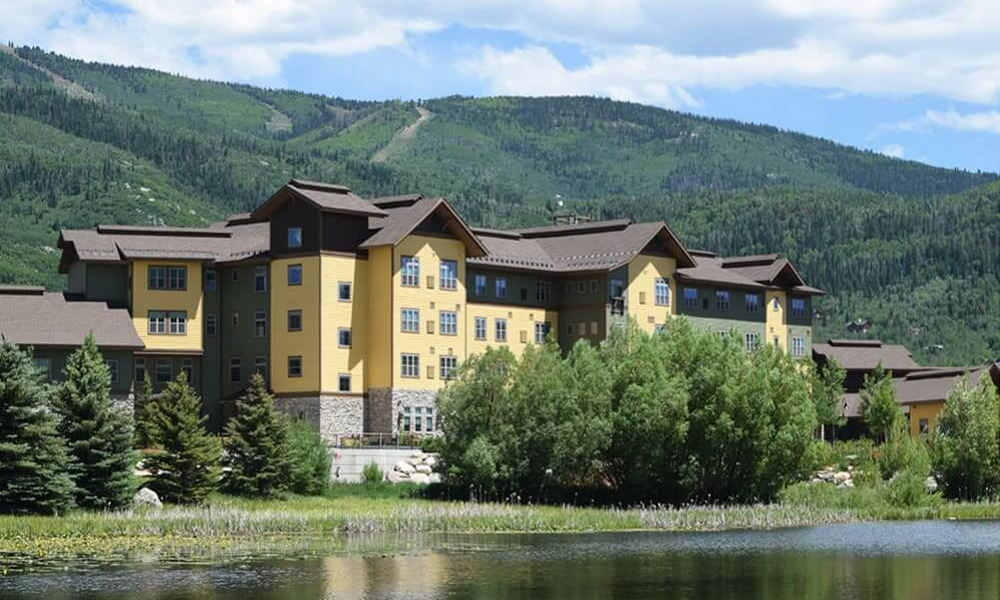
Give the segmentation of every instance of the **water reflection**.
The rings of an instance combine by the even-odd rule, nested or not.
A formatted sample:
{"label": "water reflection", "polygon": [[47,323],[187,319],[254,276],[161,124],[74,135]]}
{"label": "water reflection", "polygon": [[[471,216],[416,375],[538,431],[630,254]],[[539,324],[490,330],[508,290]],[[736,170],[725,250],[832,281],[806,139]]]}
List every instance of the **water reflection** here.
{"label": "water reflection", "polygon": [[649,598],[767,600],[840,599],[933,600],[941,598],[1000,599],[1000,523],[932,523],[869,524],[774,531],[695,534],[661,533],[466,536],[450,535],[379,536],[294,541],[281,557],[251,558],[256,552],[246,548],[194,562],[194,555],[175,560],[116,564],[62,563],[74,571],[53,571],[54,564],[0,578],[0,597],[20,600],[29,598],[150,600],[389,599],[563,599]]}

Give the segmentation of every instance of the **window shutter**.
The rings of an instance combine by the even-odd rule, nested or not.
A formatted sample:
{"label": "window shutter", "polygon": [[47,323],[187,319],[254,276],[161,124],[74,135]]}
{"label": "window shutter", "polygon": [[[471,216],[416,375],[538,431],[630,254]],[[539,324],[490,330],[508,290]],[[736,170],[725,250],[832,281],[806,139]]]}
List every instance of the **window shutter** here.
{"label": "window shutter", "polygon": [[639,303],[641,304],[645,304],[646,302],[646,292],[640,290],[639,295]]}
{"label": "window shutter", "polygon": [[429,274],[426,278],[427,286],[428,289],[434,289],[434,276]]}
{"label": "window shutter", "polygon": [[526,330],[521,330],[520,333],[520,342],[523,343],[527,343],[528,335]]}
{"label": "window shutter", "polygon": [[428,365],[426,369],[428,379],[434,379],[435,374],[434,370],[434,366]]}
{"label": "window shutter", "polygon": [[427,323],[427,333],[429,334],[433,334],[434,332],[434,321],[432,320],[428,320]]}

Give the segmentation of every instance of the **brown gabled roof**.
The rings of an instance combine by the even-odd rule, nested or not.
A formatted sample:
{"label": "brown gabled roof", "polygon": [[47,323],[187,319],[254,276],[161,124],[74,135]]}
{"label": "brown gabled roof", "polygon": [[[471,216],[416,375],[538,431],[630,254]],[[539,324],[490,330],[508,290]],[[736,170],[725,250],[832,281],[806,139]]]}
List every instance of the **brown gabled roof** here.
{"label": "brown gabled roof", "polygon": [[823,291],[807,285],[790,260],[779,254],[765,254],[759,255],[728,257],[721,259],[722,267],[727,271],[737,273],[741,276],[767,286],[775,288],[782,288],[800,295],[824,295]]}
{"label": "brown gabled roof", "polygon": [[86,335],[92,332],[98,345],[103,348],[141,349],[145,346],[136,333],[127,310],[109,308],[105,302],[83,301],[71,301],[61,292],[48,292],[38,289],[31,293],[0,287],[0,339],[22,346],[53,347],[76,347],[82,344]]}
{"label": "brown gabled roof", "polygon": [[902,345],[883,344],[880,340],[840,340],[832,339],[825,343],[813,343],[812,350],[814,355],[818,355],[828,360],[833,359],[843,368],[849,370],[873,370],[880,364],[885,369],[900,373],[917,370],[921,368],[913,359],[909,351]]}
{"label": "brown gabled roof", "polygon": [[735,269],[724,269],[724,258],[702,255],[697,257],[697,264],[693,267],[680,269],[676,271],[677,280],[683,283],[718,284],[752,290],[765,290],[766,286],[743,275]]}
{"label": "brown gabled roof", "polygon": [[394,246],[416,230],[427,219],[436,213],[443,220],[447,229],[465,243],[468,257],[486,255],[487,249],[473,232],[444,198],[427,199],[421,198],[412,202],[408,202],[392,207],[387,207],[382,218],[369,218],[369,228],[377,232],[360,244],[359,248],[370,248],[387,245]]}
{"label": "brown gabled roof", "polygon": [[380,197],[368,200],[374,205],[380,208],[388,208],[411,205],[417,201],[423,199],[422,194],[416,193],[406,194]]}
{"label": "brown gabled roof", "polygon": [[944,401],[961,379],[967,376],[970,384],[976,386],[986,377],[992,379],[995,385],[1000,386],[1000,362],[991,364],[969,367],[955,367],[931,368],[910,373],[903,377],[894,380],[898,402],[905,406],[930,402]]}
{"label": "brown gabled roof", "polygon": [[339,185],[314,182],[296,179],[292,179],[251,213],[251,220],[256,221],[267,220],[276,210],[291,198],[295,197],[305,201],[322,211],[365,216],[386,216],[385,212],[371,203],[356,195],[347,187]]}

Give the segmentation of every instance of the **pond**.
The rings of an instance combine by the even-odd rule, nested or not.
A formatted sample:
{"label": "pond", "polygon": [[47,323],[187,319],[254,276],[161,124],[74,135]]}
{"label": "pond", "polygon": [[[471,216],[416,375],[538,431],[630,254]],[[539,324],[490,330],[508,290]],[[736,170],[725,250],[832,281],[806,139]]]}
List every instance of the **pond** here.
{"label": "pond", "polygon": [[0,577],[0,599],[40,599],[202,600],[323,599],[571,599],[795,599],[1000,599],[1000,522],[937,522],[869,523],[763,531],[700,533],[647,532],[588,534],[359,536],[332,540],[298,540],[278,551],[246,547],[217,552],[196,550],[167,557],[139,549],[119,558],[28,561],[0,555],[6,574]]}

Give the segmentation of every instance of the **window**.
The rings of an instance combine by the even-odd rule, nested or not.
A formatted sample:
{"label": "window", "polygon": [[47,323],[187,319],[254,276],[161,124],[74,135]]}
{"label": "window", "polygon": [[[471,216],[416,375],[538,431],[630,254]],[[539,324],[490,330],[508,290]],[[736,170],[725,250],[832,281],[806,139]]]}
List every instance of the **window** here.
{"label": "window", "polygon": [[805,337],[792,337],[792,355],[795,357],[801,357],[805,356]]}
{"label": "window", "polygon": [[590,279],[590,294],[594,294],[598,292],[598,282],[596,279],[592,279],[591,281]]}
{"label": "window", "polygon": [[213,336],[217,334],[217,318],[215,314],[206,314],[205,319],[205,333],[209,336]]}
{"label": "window", "polygon": [[574,286],[572,281],[567,281],[565,285],[565,291],[566,295],[572,295],[574,292],[575,286]]}
{"label": "window", "polygon": [[536,284],[536,301],[541,302],[549,302],[551,298],[551,282],[547,281],[538,281]]}
{"label": "window", "polygon": [[403,308],[401,311],[401,328],[402,332],[419,333],[419,309],[413,309]]}
{"label": "window", "polygon": [[155,373],[155,379],[156,383],[167,383],[171,381],[173,364],[172,359],[168,358],[156,358]]}
{"label": "window", "polygon": [[287,314],[287,328],[289,332],[297,332],[302,330],[302,310],[289,310]]}
{"label": "window", "polygon": [[411,431],[411,416],[412,408],[407,406],[403,408],[402,421],[402,427],[403,431],[407,432]]}
{"label": "window", "polygon": [[598,322],[593,320],[590,324],[590,331],[591,335],[597,335],[598,333]]}
{"label": "window", "polygon": [[474,291],[475,295],[481,297],[486,295],[487,283],[487,279],[486,275],[480,274],[476,274],[474,280]]}
{"label": "window", "polygon": [[663,306],[668,306],[670,302],[670,289],[668,281],[663,278],[658,278],[655,280],[654,291],[654,300],[656,305]]}
{"label": "window", "polygon": [[691,288],[684,288],[684,299],[686,308],[696,308],[698,304],[698,293],[697,289]]}
{"label": "window", "polygon": [[749,352],[753,351],[757,349],[759,344],[759,339],[760,337],[758,333],[745,333],[745,350]]}
{"label": "window", "polygon": [[506,319],[498,318],[495,321],[495,338],[497,342],[506,342],[507,338],[507,323]]}
{"label": "window", "polygon": [[287,231],[287,244],[288,248],[300,248],[302,245],[302,227],[290,227]]}
{"label": "window", "polygon": [[338,300],[342,302],[350,302],[352,299],[352,284],[349,282],[338,282]]}
{"label": "window", "polygon": [[780,303],[778,298],[774,298],[772,304],[773,309],[772,307],[773,312],[778,312],[780,309]]}
{"label": "window", "polygon": [[798,298],[792,298],[792,316],[795,318],[804,318],[805,314],[805,300]]}
{"label": "window", "polygon": [[434,431],[434,426],[433,407],[425,407],[425,431],[430,432]]}
{"label": "window", "polygon": [[148,311],[148,333],[152,335],[166,334],[166,312],[162,311]]}
{"label": "window", "polygon": [[521,302],[527,302],[528,298],[528,291],[527,289],[522,287],[520,290],[519,295]]}
{"label": "window", "polygon": [[298,286],[302,284],[302,264],[290,264],[287,268],[287,286]]}
{"label": "window", "polygon": [[458,270],[456,261],[450,260],[442,260],[440,264],[440,288],[443,290],[453,290],[457,289],[457,274]]}
{"label": "window", "polygon": [[759,303],[760,299],[758,294],[746,294],[745,299],[745,309],[748,314],[754,314],[758,313],[759,307]]}
{"label": "window", "polygon": [[256,293],[265,293],[267,290],[267,266],[256,266],[254,273],[254,289]]}
{"label": "window", "polygon": [[108,368],[110,376],[110,380],[113,385],[119,383],[119,361],[116,359],[106,359],[105,362]]}
{"label": "window", "polygon": [[234,328],[238,328],[240,324],[240,316],[238,311],[234,311],[231,316],[231,326]]}
{"label": "window", "polygon": [[507,279],[504,277],[497,277],[495,280],[495,294],[497,298],[501,299],[507,297]]}
{"label": "window", "polygon": [[577,282],[576,290],[578,294],[585,294],[586,292],[586,282],[582,280],[581,280]]}
{"label": "window", "polygon": [[443,335],[457,335],[457,314],[453,311],[440,311],[439,318],[440,316],[440,333]]}
{"label": "window", "polygon": [[352,345],[352,334],[350,328],[339,328],[338,331],[338,346],[342,348],[350,348]]}
{"label": "window", "polygon": [[922,418],[918,420],[919,434],[924,434],[928,433],[929,427],[929,423],[927,418]]}
{"label": "window", "polygon": [[476,317],[474,323],[474,334],[476,340],[486,340],[487,336],[487,319],[483,317]]}
{"label": "window", "polygon": [[730,295],[728,291],[720,290],[715,291],[716,305],[716,309],[722,311],[728,311],[730,304]]}
{"label": "window", "polygon": [[237,266],[237,268],[234,268],[231,272],[231,282],[234,283],[239,283],[240,279],[240,270]]}
{"label": "window", "polygon": [[586,322],[579,322],[577,325],[577,332],[579,336],[583,336],[587,335],[587,326]]}
{"label": "window", "polygon": [[168,270],[168,288],[171,290],[186,290],[186,281],[187,267],[170,267]]}
{"label": "window", "polygon": [[186,335],[186,320],[187,322],[186,312],[180,311],[173,311],[168,313],[169,327],[169,333],[172,335]]}
{"label": "window", "polygon": [[288,377],[292,378],[294,377],[302,377],[302,356],[289,356],[287,368],[288,372]]}
{"label": "window", "polygon": [[618,279],[610,279],[610,296],[614,298],[619,298],[623,297],[624,291],[624,284],[622,280]]}
{"label": "window", "polygon": [[238,357],[230,358],[229,365],[229,378],[230,382],[237,383],[242,380],[241,373],[241,359]]}
{"label": "window", "polygon": [[193,379],[193,358],[182,358],[181,370],[185,375],[186,381],[190,383]]}
{"label": "window", "polygon": [[206,292],[213,292],[217,290],[217,272],[213,269],[205,269],[205,281],[204,286]]}
{"label": "window", "polygon": [[417,432],[421,432],[423,423],[422,417],[423,411],[424,406],[417,406],[414,410],[415,414],[414,425],[414,430]]}
{"label": "window", "polygon": [[572,323],[568,323],[567,326],[567,335],[570,336],[574,335],[574,326]]}
{"label": "window", "polygon": [[47,358],[37,358],[36,356],[33,360],[35,367],[42,372],[46,379],[51,379],[51,359]]}
{"label": "window", "polygon": [[146,376],[146,362],[144,357],[136,357],[134,360],[134,381],[136,386],[142,385]]}
{"label": "window", "polygon": [[453,356],[441,356],[439,361],[440,377],[444,380],[450,380],[457,369],[457,357]]}
{"label": "window", "polygon": [[415,354],[403,353],[401,356],[401,376],[405,378],[419,378],[419,355]]}
{"label": "window", "polygon": [[254,372],[264,378],[266,378],[267,364],[267,360],[265,356],[256,356],[254,362]]}
{"label": "window", "polygon": [[166,267],[158,267],[150,266],[148,269],[148,289],[155,290],[166,289],[167,285]]}
{"label": "window", "polygon": [[418,287],[420,274],[419,263],[419,257],[407,256],[401,256],[401,265],[402,285],[409,287]]}
{"label": "window", "polygon": [[535,330],[535,344],[542,344],[546,343],[550,331],[551,323],[547,322],[537,322],[534,324]]}
{"label": "window", "polygon": [[338,391],[343,392],[351,392],[351,374],[339,374],[338,379]]}
{"label": "window", "polygon": [[267,319],[265,311],[256,311],[254,317],[254,336],[258,338],[262,338],[267,336]]}

